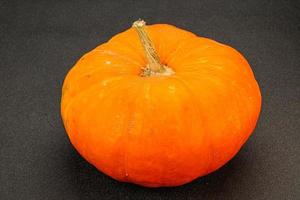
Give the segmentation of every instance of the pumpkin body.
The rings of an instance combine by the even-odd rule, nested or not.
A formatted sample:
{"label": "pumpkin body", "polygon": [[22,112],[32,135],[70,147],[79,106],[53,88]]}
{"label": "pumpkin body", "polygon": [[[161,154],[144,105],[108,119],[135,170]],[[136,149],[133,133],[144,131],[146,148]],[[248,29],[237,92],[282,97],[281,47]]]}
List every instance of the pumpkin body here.
{"label": "pumpkin body", "polygon": [[83,56],[69,72],[64,82],[61,106],[61,111],[64,124],[71,142],[80,154],[90,163],[104,173],[120,181],[130,182],[149,187],[172,186],[181,185],[214,171],[222,166],[236,154],[248,138],[255,127],[259,115],[261,104],[260,90],[249,65],[243,56],[232,48],[209,39],[203,38],[170,25],[162,24],[147,26],[147,31],[163,64],[173,69],[175,73],[169,76],[140,77],[141,68],[146,65],[147,61],[137,34],[135,30],[131,28],[115,36],[108,42],[99,46]]}

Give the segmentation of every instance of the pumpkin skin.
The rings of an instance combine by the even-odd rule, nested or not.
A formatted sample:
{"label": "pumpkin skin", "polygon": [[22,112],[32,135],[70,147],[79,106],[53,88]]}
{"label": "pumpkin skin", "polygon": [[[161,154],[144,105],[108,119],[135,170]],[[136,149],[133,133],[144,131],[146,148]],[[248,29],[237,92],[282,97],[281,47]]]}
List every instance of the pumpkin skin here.
{"label": "pumpkin skin", "polygon": [[189,32],[167,24],[155,24],[146,28],[162,63],[173,69],[175,73],[169,76],[162,76],[140,77],[141,68],[148,64],[137,33],[131,28],[115,36],[106,43],[102,44],[83,56],[68,73],[63,84],[61,106],[61,113],[66,130],[72,144],[83,157],[100,171],[117,180],[150,187],[175,186],[182,185],[216,170],[222,166],[232,158],[246,141],[255,127],[259,115],[261,104],[261,96],[259,88],[249,64],[239,52],[232,48],[209,39],[197,36]]}

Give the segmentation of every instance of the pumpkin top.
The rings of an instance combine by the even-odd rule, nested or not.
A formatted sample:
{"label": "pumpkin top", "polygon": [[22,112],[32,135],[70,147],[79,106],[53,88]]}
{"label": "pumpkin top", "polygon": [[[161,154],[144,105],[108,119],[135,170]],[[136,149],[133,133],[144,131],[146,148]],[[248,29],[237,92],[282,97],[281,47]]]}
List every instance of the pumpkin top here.
{"label": "pumpkin top", "polygon": [[64,86],[64,92],[67,88],[72,94],[77,91],[81,91],[90,84],[97,83],[101,77],[111,78],[119,76],[135,76],[135,78],[142,78],[141,81],[147,81],[152,78],[165,76],[172,77],[172,75],[178,77],[194,76],[199,73],[198,79],[207,75],[214,74],[215,78],[232,82],[248,81],[255,78],[249,65],[242,55],[234,49],[228,46],[207,38],[199,37],[192,33],[167,24],[158,24],[146,26],[143,21],[138,21],[133,24],[133,27],[113,37],[107,42],[97,47],[93,50],[83,56],[70,71],[65,79],[69,84]]}

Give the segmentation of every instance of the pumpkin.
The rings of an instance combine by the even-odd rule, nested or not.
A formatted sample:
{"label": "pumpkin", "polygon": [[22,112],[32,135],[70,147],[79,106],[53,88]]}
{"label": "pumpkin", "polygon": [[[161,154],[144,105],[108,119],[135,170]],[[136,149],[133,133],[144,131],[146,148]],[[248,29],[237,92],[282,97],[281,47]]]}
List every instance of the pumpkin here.
{"label": "pumpkin", "polygon": [[260,90],[253,73],[246,59],[235,49],[207,38],[199,37],[192,33],[167,24],[158,24],[146,26],[144,21],[138,20],[127,30],[114,36],[107,42],[97,47],[83,56],[68,73],[63,84],[61,104],[61,114],[66,131],[72,144],[85,159],[103,173],[117,180],[150,187],[178,186],[215,171],[231,159],[246,141],[254,129],[260,112],[261,102]]}

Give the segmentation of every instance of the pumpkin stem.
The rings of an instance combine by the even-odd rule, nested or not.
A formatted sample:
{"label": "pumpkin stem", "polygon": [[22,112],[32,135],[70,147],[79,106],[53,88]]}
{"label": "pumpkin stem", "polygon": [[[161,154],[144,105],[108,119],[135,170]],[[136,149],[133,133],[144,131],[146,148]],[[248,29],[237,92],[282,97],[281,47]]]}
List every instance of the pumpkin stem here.
{"label": "pumpkin stem", "polygon": [[136,21],[135,21],[132,26],[133,27],[135,28],[139,36],[141,42],[148,61],[148,65],[147,66],[143,68],[142,76],[149,76],[153,74],[159,74],[163,73],[166,69],[166,66],[163,65],[160,60],[155,50],[154,46],[147,33],[145,29],[146,25],[145,21],[144,21],[140,19]]}

